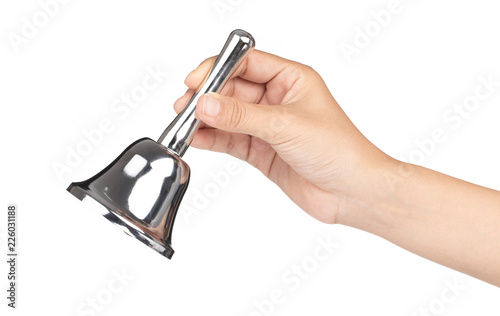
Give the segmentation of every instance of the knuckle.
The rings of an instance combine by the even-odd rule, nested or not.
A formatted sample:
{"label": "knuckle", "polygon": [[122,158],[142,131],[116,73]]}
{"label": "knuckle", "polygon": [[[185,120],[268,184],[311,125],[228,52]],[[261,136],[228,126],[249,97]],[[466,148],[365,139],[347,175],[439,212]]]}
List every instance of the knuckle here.
{"label": "knuckle", "polygon": [[300,73],[301,77],[308,78],[314,80],[320,78],[320,77],[319,73],[314,70],[311,66],[307,65],[302,65]]}
{"label": "knuckle", "polygon": [[290,86],[298,83],[298,84],[302,86],[306,85],[308,86],[318,81],[319,75],[312,67],[301,63],[294,62],[288,69],[287,84]]}
{"label": "knuckle", "polygon": [[279,108],[276,115],[275,114],[276,120],[276,121],[274,125],[277,131],[281,131],[281,130],[285,129],[291,125],[297,123],[297,114],[291,109],[287,106],[282,106],[284,107]]}
{"label": "knuckle", "polygon": [[273,114],[263,127],[261,131],[262,138],[274,142],[281,138],[293,126],[297,116],[291,109],[286,106],[280,106],[275,109]]}
{"label": "knuckle", "polygon": [[243,128],[246,122],[246,113],[247,111],[245,106],[239,100],[233,99],[233,101],[230,105],[230,110],[228,114],[227,122],[228,126],[229,129],[234,130]]}
{"label": "knuckle", "polygon": [[315,72],[313,68],[312,67],[308,65],[302,64],[302,68],[301,66],[303,72],[306,73],[310,73]]}
{"label": "knuckle", "polygon": [[312,66],[306,65],[305,66],[305,72],[309,73],[310,74],[317,74],[317,72]]}
{"label": "knuckle", "polygon": [[300,75],[306,75],[311,74],[316,72],[311,66],[304,64],[296,62],[293,64],[293,68],[296,73]]}

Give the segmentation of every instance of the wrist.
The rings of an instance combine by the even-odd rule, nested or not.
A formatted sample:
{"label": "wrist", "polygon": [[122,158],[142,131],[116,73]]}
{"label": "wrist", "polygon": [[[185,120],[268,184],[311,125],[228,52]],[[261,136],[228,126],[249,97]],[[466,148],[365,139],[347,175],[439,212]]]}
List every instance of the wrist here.
{"label": "wrist", "polygon": [[377,160],[373,159],[371,165],[363,167],[362,178],[355,183],[357,187],[350,196],[350,207],[338,213],[338,223],[346,226],[350,226],[356,228],[379,235],[379,232],[390,230],[396,221],[397,213],[396,200],[395,195],[403,183],[414,171],[412,165],[396,160],[384,154]]}

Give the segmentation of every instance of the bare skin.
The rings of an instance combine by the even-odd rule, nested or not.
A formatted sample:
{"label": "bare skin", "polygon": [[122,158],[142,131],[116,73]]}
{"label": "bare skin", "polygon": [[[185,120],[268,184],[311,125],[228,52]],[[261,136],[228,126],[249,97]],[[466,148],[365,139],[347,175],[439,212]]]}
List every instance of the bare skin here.
{"label": "bare skin", "polygon": [[[229,154],[248,162],[280,187],[296,204],[313,217],[325,223],[346,225],[358,228],[382,237],[416,254],[500,287],[500,192],[472,184],[425,168],[404,163],[388,156],[367,140],[349,119],[337,103],[319,74],[310,67],[254,49],[221,93],[204,95],[198,101],[196,115],[203,123],[191,146]],[[180,112],[199,85],[215,60],[212,56],[187,76],[185,82],[189,89],[174,105],[176,111]]]}

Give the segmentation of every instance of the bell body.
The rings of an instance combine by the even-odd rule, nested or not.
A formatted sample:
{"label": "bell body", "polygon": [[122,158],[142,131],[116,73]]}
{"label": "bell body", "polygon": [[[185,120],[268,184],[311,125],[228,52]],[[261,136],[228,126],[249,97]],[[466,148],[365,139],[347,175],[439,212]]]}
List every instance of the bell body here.
{"label": "bell body", "polygon": [[101,214],[126,232],[166,257],[170,259],[174,252],[171,246],[171,239],[174,222],[179,205],[188,185],[190,173],[189,167],[181,158],[190,145],[200,124],[195,115],[196,104],[201,95],[212,92],[220,92],[233,73],[256,44],[253,37],[243,30],[233,30],[223,48],[203,82],[182,110],[166,129],[157,142],[147,138],[140,139],[132,144],[108,166],[92,178],[82,182],[72,183],[67,190],[80,200],[94,205]]}
{"label": "bell body", "polygon": [[68,191],[81,200],[95,205],[101,214],[129,234],[170,259],[174,252],[171,246],[171,237],[174,222],[179,205],[188,185],[190,174],[189,166],[179,157],[160,144],[148,138],[142,138],[132,144],[117,158],[108,166],[93,177],[85,181],[73,183],[68,187]]}

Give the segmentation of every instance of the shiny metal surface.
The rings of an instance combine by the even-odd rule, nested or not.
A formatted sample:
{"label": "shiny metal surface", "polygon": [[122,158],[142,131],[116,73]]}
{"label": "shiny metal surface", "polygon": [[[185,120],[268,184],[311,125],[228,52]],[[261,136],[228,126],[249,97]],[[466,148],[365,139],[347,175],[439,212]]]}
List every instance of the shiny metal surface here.
{"label": "shiny metal surface", "polygon": [[158,141],[160,143],[182,157],[185,152],[191,143],[198,128],[199,123],[194,114],[197,102],[200,96],[206,93],[213,92],[219,92],[235,70],[251,49],[255,46],[255,42],[252,36],[248,33],[242,30],[235,30],[230,35],[204,82],[188,102],[186,106],[166,129],[161,136]]}
{"label": "shiny metal surface", "polygon": [[170,259],[174,252],[171,246],[172,231],[178,208],[189,183],[190,173],[189,166],[180,158],[188,148],[197,129],[198,121],[193,117],[197,100],[202,93],[220,91],[233,72],[254,45],[254,41],[251,35],[241,30],[235,30],[230,35],[221,53],[202,86],[189,102],[188,106],[176,117],[157,142],[147,138],[140,139],[133,143],[109,165],[93,177],[85,181],[72,183],[67,190],[80,200],[91,205],[106,218],[119,227],[130,236],[134,237],[166,257]]}
{"label": "shiny metal surface", "polygon": [[83,182],[73,183],[69,186],[68,191],[84,202],[97,206],[97,210],[106,218],[121,228],[128,234],[138,239],[169,259],[175,253],[171,246],[171,240],[172,230],[177,210],[188,184],[190,172],[189,166],[180,158],[169,151],[161,145],[148,138],[143,138],[133,143],[114,161],[95,176]]}

